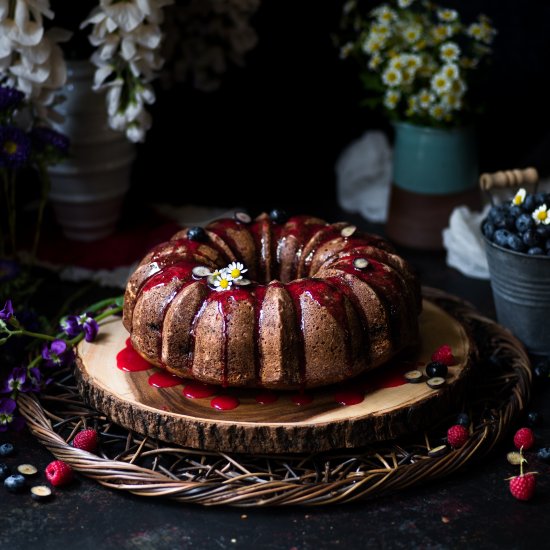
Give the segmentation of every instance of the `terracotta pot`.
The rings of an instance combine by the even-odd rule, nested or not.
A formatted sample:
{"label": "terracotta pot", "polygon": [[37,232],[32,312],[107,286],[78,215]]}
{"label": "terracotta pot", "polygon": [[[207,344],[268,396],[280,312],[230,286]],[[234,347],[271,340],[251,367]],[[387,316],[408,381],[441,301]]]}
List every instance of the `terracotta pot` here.
{"label": "terracotta pot", "polygon": [[64,117],[63,123],[53,126],[71,139],[70,157],[65,161],[49,169],[51,184],[50,198],[58,221],[67,237],[75,240],[92,241],[106,236],[113,232],[119,218],[124,197],[129,189],[131,166],[135,157],[135,147],[120,133],[115,132],[108,127],[104,94],[92,91],[94,67],[87,61],[68,63],[68,79],[63,93],[67,99],[58,109]]}

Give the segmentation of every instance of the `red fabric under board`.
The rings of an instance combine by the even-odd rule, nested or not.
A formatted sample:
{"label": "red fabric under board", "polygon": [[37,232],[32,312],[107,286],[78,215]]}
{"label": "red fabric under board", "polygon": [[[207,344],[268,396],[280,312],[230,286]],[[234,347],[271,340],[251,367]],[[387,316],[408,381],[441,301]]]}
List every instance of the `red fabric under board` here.
{"label": "red fabric under board", "polygon": [[62,266],[68,265],[91,269],[113,269],[117,267],[130,265],[134,262],[140,260],[154,245],[167,240],[181,228],[177,223],[157,220],[158,225],[152,227],[149,223],[129,228],[124,228],[105,238],[94,242],[80,242],[70,240],[64,237],[58,229],[43,230],[38,256],[39,260],[45,261]]}

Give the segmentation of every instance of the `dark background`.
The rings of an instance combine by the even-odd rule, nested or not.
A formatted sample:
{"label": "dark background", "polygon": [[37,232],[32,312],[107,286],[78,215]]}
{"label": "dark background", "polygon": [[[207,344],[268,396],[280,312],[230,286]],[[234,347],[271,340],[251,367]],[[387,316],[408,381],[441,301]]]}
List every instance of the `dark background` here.
{"label": "dark background", "polygon": [[[233,68],[225,75],[220,90],[209,93],[196,91],[189,85],[182,85],[170,92],[160,91],[154,109],[154,125],[144,145],[140,145],[133,194],[145,200],[232,206],[238,204],[249,206],[254,212],[279,204],[311,213],[336,201],[334,164],[342,148],[369,128],[382,127],[391,132],[383,117],[359,107],[362,93],[355,66],[340,60],[331,37],[338,29],[342,2],[335,0],[263,0],[253,22],[259,37],[258,46],[248,54],[245,69]],[[466,22],[482,11],[490,16],[499,33],[495,42],[493,63],[484,73],[483,95],[487,101],[485,113],[478,121],[480,168],[484,172],[536,164],[543,176],[550,174],[549,137],[550,105],[548,98],[550,74],[550,2],[538,0],[462,0],[440,3],[458,8]],[[270,204],[265,204],[264,195],[272,197]]]}

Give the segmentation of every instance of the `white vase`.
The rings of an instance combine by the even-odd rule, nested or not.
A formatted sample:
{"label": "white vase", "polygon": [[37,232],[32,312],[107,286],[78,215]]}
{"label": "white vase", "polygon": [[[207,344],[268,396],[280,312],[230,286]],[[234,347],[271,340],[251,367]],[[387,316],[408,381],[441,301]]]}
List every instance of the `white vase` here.
{"label": "white vase", "polygon": [[104,237],[113,232],[119,218],[124,197],[129,188],[131,166],[135,156],[135,148],[122,133],[115,132],[108,127],[104,93],[97,93],[92,90],[94,68],[89,61],[68,62],[68,78],[62,94],[67,98],[57,109],[64,117],[63,123],[54,124],[54,128],[71,139],[69,158],[49,169],[51,184],[50,196],[57,219],[68,238],[81,241],[93,241]]}

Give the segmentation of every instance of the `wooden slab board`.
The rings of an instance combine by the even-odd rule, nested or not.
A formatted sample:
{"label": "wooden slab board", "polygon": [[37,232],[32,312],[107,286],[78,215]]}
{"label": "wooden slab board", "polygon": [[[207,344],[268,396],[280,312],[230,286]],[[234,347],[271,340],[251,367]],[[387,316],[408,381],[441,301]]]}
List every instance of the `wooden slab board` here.
{"label": "wooden slab board", "polygon": [[[149,377],[155,370],[128,373],[117,368],[116,355],[124,348],[128,335],[119,318],[112,318],[102,326],[99,339],[92,343],[82,342],[77,349],[77,378],[82,396],[93,406],[117,423],[141,434],[191,447],[209,450],[255,453],[309,452],[362,446],[370,442],[391,439],[430,425],[453,406],[461,394],[471,372],[475,347],[463,326],[446,312],[431,302],[424,300],[424,308],[420,320],[421,341],[418,350],[394,361],[377,371],[350,382],[345,388],[365,387],[365,399],[356,405],[341,405],[334,399],[341,386],[306,391],[313,399],[310,404],[298,406],[290,398],[298,393],[277,392],[277,402],[264,405],[257,403],[256,397],[262,390],[218,388],[217,394],[236,396],[241,404],[233,410],[219,411],[211,407],[211,398],[189,399],[183,395],[183,385],[160,389],[148,385]],[[422,363],[422,371],[434,350],[443,344],[450,344],[458,363],[450,369],[443,389],[434,390],[424,382],[414,384],[408,383],[395,387],[380,387],[380,376],[400,377],[405,361],[413,368],[415,363]]]}

